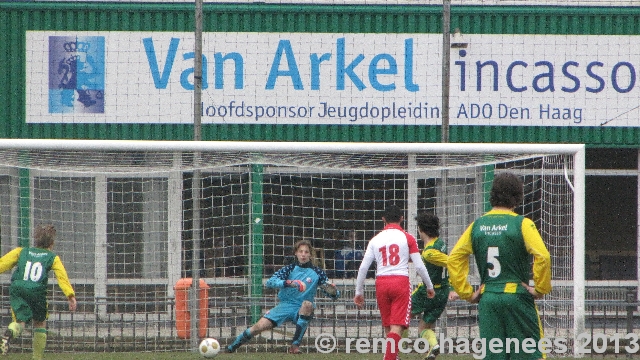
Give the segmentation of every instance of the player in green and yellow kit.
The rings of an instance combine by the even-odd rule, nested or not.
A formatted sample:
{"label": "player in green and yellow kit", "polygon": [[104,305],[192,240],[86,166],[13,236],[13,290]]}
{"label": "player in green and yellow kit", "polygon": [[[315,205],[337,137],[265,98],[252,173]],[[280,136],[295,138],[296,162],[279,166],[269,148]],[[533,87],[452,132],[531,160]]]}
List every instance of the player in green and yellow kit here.
{"label": "player in green and yellow kit", "polygon": [[10,341],[21,335],[26,322],[33,320],[33,360],[39,360],[43,359],[47,336],[46,328],[47,310],[47,288],[49,271],[53,269],[59,285],[68,300],[70,310],[75,312],[77,305],[74,291],[70,283],[65,269],[59,257],[51,251],[53,247],[56,231],[52,225],[41,225],[36,228],[34,236],[35,242],[34,247],[18,247],[0,258],[0,274],[16,267],[12,275],[9,293],[13,321],[1,338],[0,351],[4,356],[8,353]]}
{"label": "player in green and yellow kit", "polygon": [[449,294],[449,283],[446,268],[448,256],[447,255],[447,246],[444,241],[439,238],[440,232],[439,217],[421,211],[416,218],[420,238],[424,243],[424,248],[421,255],[424,264],[427,269],[435,290],[435,297],[430,299],[426,295],[426,287],[421,283],[414,291],[411,298],[412,304],[411,315],[421,314],[418,328],[419,336],[428,341],[429,345],[429,350],[424,359],[435,359],[441,350],[434,331],[436,320],[440,317],[446,306]]}
{"label": "player in green and yellow kit", "polygon": [[[534,300],[540,298],[551,291],[551,268],[550,255],[533,221],[515,213],[514,209],[523,201],[523,184],[519,177],[511,173],[502,173],[495,176],[490,195],[491,210],[479,218],[468,227],[450,253],[448,261],[449,280],[459,297],[472,303],[479,303],[478,310],[480,337],[488,344],[491,339],[502,339],[502,348],[496,352],[487,351],[485,359],[491,360],[516,358],[520,360],[540,359],[544,357],[537,345],[543,336],[543,332],[538,312]],[[470,254],[474,254],[482,285],[475,291],[467,280]],[[536,343],[536,350],[531,354],[523,352],[521,344],[524,339],[533,339]],[[507,338],[519,338],[519,353],[515,354],[514,347],[510,345],[510,353],[507,352]],[[531,255],[533,256],[533,274],[534,286],[529,286]]]}

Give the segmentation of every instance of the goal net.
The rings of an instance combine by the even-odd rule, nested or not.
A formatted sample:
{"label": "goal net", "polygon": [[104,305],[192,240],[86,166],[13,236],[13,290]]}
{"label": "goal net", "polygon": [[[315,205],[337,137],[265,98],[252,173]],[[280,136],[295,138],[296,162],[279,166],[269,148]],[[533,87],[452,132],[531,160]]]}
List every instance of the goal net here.
{"label": "goal net", "polygon": [[[345,337],[377,338],[383,335],[375,300],[373,266],[366,283],[367,308],[357,311],[353,304],[355,276],[368,241],[383,227],[381,217],[386,204],[393,202],[405,210],[404,228],[417,237],[415,215],[422,209],[439,215],[442,225],[441,236],[451,249],[467,226],[490,208],[488,194],[494,175],[507,170],[522,176],[525,186],[525,200],[515,211],[534,220],[552,256],[554,291],[538,302],[546,337],[572,338],[584,328],[584,147],[580,145],[526,144],[427,144],[205,142],[42,140],[0,140],[0,245],[3,254],[15,247],[32,245],[32,231],[37,224],[50,223],[58,230],[54,249],[65,265],[80,302],[78,311],[71,314],[53,276],[50,285],[49,351],[158,351],[194,348],[195,341],[204,336],[218,338],[223,346],[276,304],[276,292],[262,285],[278,269],[293,260],[292,245],[305,238],[315,246],[315,261],[339,287],[343,295],[336,303],[318,294],[315,315],[302,345],[305,351],[315,352],[314,338],[325,332],[334,335],[343,347]],[[458,301],[451,303],[437,324],[438,332],[451,339],[477,338],[477,307]],[[292,323],[258,336],[239,351],[257,351],[287,346],[295,329]],[[8,286],[2,286],[2,324],[10,322]],[[473,267],[470,281],[477,286],[479,278]],[[0,276],[3,285],[10,283],[9,272]],[[26,349],[31,337],[24,335]],[[420,280],[413,275],[414,286]]]}

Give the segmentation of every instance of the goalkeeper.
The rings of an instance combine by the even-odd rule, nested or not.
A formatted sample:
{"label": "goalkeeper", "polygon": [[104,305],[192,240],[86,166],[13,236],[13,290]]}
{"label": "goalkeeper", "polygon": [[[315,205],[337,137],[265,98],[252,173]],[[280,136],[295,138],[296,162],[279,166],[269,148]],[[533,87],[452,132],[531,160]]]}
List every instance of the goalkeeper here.
{"label": "goalkeeper", "polygon": [[311,260],[312,246],[308,240],[301,240],[294,245],[295,263],[286,266],[277,271],[266,283],[266,287],[279,289],[278,296],[280,303],[264,315],[258,322],[241,333],[226,349],[230,354],[261,332],[281,325],[288,320],[296,324],[296,329],[291,346],[287,352],[294,354],[301,353],[299,347],[313,314],[315,294],[320,286],[325,294],[335,300],[340,294],[335,285],[329,283],[329,279],[323,270],[313,265]]}
{"label": "goalkeeper", "polygon": [[4,355],[8,354],[10,340],[20,336],[24,328],[26,322],[33,320],[33,360],[39,360],[43,359],[47,339],[46,320],[48,316],[47,307],[47,288],[49,271],[53,270],[63,293],[67,297],[70,311],[75,311],[77,306],[76,298],[65,269],[59,257],[51,251],[53,247],[56,231],[52,225],[41,225],[36,228],[34,233],[35,247],[18,247],[0,258],[0,274],[15,267],[16,269],[13,273],[9,290],[13,322],[9,324],[8,328],[1,339],[0,352]]}
{"label": "goalkeeper", "polygon": [[[429,350],[424,359],[435,359],[440,352],[440,348],[434,331],[436,322],[443,312],[450,296],[449,283],[446,269],[448,257],[447,252],[447,245],[439,238],[440,232],[439,217],[425,212],[420,212],[416,218],[419,236],[424,243],[424,248],[421,254],[422,260],[427,269],[435,290],[435,297],[428,298],[425,284],[421,283],[413,292],[411,298],[411,315],[421,315],[418,327],[418,335],[429,342]],[[453,291],[450,298],[454,299],[457,295]]]}
{"label": "goalkeeper", "polygon": [[[524,339],[533,339],[537,345],[543,336],[543,332],[535,300],[551,292],[551,264],[550,255],[533,221],[514,212],[515,208],[523,202],[523,184],[521,179],[513,173],[501,173],[495,176],[490,193],[491,210],[477,219],[467,228],[451,251],[447,262],[450,279],[450,283],[461,299],[478,304],[478,324],[481,340],[488,342],[493,339],[500,339],[503,344],[508,344],[507,339],[517,338],[522,345]],[[475,292],[468,281],[469,265],[469,257],[473,253],[481,280],[481,285]],[[488,352],[485,359],[491,360],[509,359],[514,349],[505,346],[502,351]],[[533,360],[545,357],[538,345],[533,353],[521,353],[516,357],[520,360]],[[533,278],[535,286],[528,285],[531,267],[530,257],[533,256]]]}

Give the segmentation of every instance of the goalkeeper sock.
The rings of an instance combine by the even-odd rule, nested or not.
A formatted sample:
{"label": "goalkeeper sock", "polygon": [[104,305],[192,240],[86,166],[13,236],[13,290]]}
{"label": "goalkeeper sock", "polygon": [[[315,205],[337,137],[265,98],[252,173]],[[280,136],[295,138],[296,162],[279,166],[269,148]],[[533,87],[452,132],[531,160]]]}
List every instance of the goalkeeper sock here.
{"label": "goalkeeper sock", "polygon": [[44,328],[37,328],[33,330],[33,360],[42,360],[43,358],[46,345],[47,337],[47,330]]}
{"label": "goalkeeper sock", "polygon": [[229,350],[234,351],[239,347],[252,339],[252,336],[250,332],[250,328],[248,328],[240,334],[229,347]]}
{"label": "goalkeeper sock", "polygon": [[438,343],[437,340],[436,335],[434,331],[430,329],[426,329],[421,332],[421,337],[427,340],[430,346],[430,348],[433,348]]}
{"label": "goalkeeper sock", "polygon": [[299,315],[299,317],[296,324],[296,330],[293,339],[293,345],[299,346],[305,333],[309,323],[312,317],[310,316],[303,315]]}

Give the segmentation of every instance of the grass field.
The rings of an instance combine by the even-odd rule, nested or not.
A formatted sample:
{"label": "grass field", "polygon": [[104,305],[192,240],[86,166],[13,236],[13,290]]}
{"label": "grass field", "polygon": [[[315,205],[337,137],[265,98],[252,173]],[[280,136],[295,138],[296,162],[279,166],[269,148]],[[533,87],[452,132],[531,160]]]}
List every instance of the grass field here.
{"label": "grass field", "polygon": [[[195,360],[204,359],[198,354],[172,352],[174,353],[71,353],[59,354],[49,353],[45,354],[45,360]],[[236,354],[220,354],[214,359],[223,360],[280,360],[289,359],[346,360],[362,360],[369,359],[382,360],[382,354],[346,354],[342,353],[324,354],[313,353],[301,355],[293,355],[281,353],[240,353]],[[4,358],[8,360],[31,360],[30,354],[12,354]],[[473,360],[472,356],[443,356],[438,356],[438,360]],[[402,360],[422,360],[421,354],[406,354],[401,357]]]}
{"label": "grass field", "polygon": [[[155,353],[145,353],[140,352],[136,353],[49,353],[45,354],[45,360],[191,360],[204,359],[198,354],[179,352]],[[293,355],[282,353],[247,353],[225,354],[221,353],[215,359],[224,360],[272,360],[295,359],[338,360],[378,360],[382,359],[382,354],[354,354],[336,353],[326,354],[312,353],[301,355]],[[469,355],[441,355],[436,359],[441,360],[475,360],[473,356]],[[8,360],[31,360],[31,354],[25,353],[21,354],[11,354],[4,358]],[[422,360],[422,354],[402,354],[401,360]],[[581,358],[582,360],[597,359],[615,359],[615,357],[609,356],[607,357],[599,356],[594,358],[586,357]],[[617,359],[625,359],[624,355],[619,355]]]}

